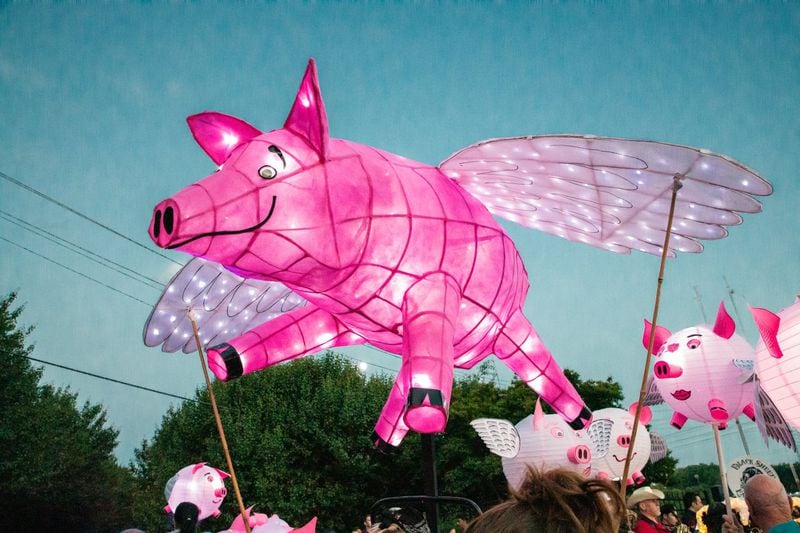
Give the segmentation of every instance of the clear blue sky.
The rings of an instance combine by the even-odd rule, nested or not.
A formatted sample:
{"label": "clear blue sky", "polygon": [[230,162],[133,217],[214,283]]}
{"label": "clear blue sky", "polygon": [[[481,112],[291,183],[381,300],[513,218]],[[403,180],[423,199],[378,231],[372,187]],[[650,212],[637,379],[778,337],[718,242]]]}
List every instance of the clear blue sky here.
{"label": "clear blue sky", "polygon": [[[731,310],[725,279],[730,284],[746,338],[756,341],[746,304],[781,309],[800,291],[800,225],[797,162],[800,149],[800,3],[635,2],[371,3],[341,2],[84,4],[28,2],[0,6],[0,171],[144,244],[141,248],[0,178],[0,294],[17,289],[26,307],[23,322],[34,325],[35,357],[188,397],[203,379],[196,355],[169,355],[143,346],[140,334],[150,306],[160,291],[100,266],[20,228],[18,218],[164,283],[176,265],[152,252],[146,230],[154,203],[214,170],[211,162],[194,143],[183,119],[190,114],[212,109],[238,116],[266,131],[282,126],[309,56],[316,57],[332,135],[375,146],[434,165],[462,147],[487,138],[527,134],[578,133],[658,140],[702,147],[733,156],[774,183],[775,195],[765,198],[763,214],[751,215],[724,240],[707,243],[703,254],[682,256],[667,265],[660,323],[674,330],[703,321],[701,303],[710,320],[723,297]],[[560,363],[588,378],[612,377],[622,383],[629,403],[637,396],[643,363],[642,318],[651,316],[659,259],[645,254],[615,255],[508,224],[504,224],[519,246],[532,282],[526,312]],[[172,399],[47,366],[44,380],[79,392],[81,400],[103,403],[120,435],[119,457],[126,462],[142,439],[151,437]],[[683,464],[715,460],[710,429],[690,421],[680,434],[667,429],[668,410],[657,410],[655,424]],[[368,348],[342,350],[349,356],[395,370],[399,360]],[[745,422],[750,443],[756,452],[778,462],[790,459],[789,451],[766,452],[749,420]],[[734,429],[723,437],[729,459],[742,453]],[[162,252],[182,264],[187,257],[177,252]]]}

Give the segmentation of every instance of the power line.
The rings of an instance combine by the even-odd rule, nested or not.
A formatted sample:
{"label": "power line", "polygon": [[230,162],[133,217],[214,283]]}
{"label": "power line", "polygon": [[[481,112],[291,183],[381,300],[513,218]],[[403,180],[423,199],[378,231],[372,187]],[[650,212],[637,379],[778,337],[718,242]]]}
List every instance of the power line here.
{"label": "power line", "polygon": [[132,238],[125,235],[73,208],[38,190],[16,179],[1,171],[0,172],[0,177],[19,187],[24,189],[88,221],[134,244],[135,245],[178,265],[183,266],[182,264],[167,256],[148,247]]}
{"label": "power line", "polygon": [[81,272],[56,261],[4,237],[0,236],[0,240],[5,241],[45,260],[72,272],[82,277],[107,288],[113,291],[123,295],[148,307],[151,308],[151,304],[134,296],[96,279]]}
{"label": "power line", "polygon": [[[143,275],[128,267],[105,257],[66,239],[58,236],[36,225],[15,216],[0,209],[0,217],[8,222],[34,234],[68,250],[127,277],[157,290],[161,290],[163,284],[156,280]],[[138,279],[136,276],[143,279]]]}
{"label": "power line", "polygon": [[210,403],[199,400],[181,396],[151,388],[116,379],[82,370],[28,356],[24,356],[28,359],[40,363],[56,367],[73,372],[122,385],[178,399],[200,403]]}

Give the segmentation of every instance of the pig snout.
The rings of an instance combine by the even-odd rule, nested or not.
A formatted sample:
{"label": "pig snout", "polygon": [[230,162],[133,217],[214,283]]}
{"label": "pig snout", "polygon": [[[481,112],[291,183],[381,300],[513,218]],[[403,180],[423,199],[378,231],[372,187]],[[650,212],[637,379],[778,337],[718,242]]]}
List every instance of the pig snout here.
{"label": "pig snout", "polygon": [[590,462],[591,458],[591,453],[589,447],[585,445],[577,445],[570,448],[567,453],[569,459],[572,463],[579,464],[586,464]]}
{"label": "pig snout", "polygon": [[675,364],[670,364],[665,361],[658,361],[654,366],[654,373],[656,378],[661,379],[665,379],[676,378],[682,375],[682,368]]}
{"label": "pig snout", "polygon": [[163,201],[155,207],[150,225],[149,232],[152,240],[160,247],[166,247],[177,233],[178,221],[178,211],[177,204],[172,200],[168,199]]}
{"label": "pig snout", "polygon": [[625,448],[629,447],[631,438],[630,435],[620,435],[617,439],[617,444],[622,447]]}
{"label": "pig snout", "polygon": [[214,494],[216,498],[221,498],[226,496],[227,492],[226,488],[222,487],[214,490]]}

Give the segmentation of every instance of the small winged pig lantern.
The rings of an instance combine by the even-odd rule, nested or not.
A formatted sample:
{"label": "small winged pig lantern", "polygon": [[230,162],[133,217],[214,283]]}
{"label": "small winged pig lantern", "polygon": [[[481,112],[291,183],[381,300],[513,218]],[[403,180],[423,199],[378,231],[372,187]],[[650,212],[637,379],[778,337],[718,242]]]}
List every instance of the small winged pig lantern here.
{"label": "small winged pig lantern", "polygon": [[[592,471],[596,477],[616,480],[622,478],[628,449],[631,443],[631,432],[633,427],[636,404],[632,404],[628,410],[617,408],[603,408],[594,412],[592,421],[587,430],[592,446]],[[648,407],[642,407],[637,432],[639,436],[635,441],[629,469],[631,473],[626,481],[626,485],[640,485],[645,479],[641,472],[648,461],[655,463],[666,456],[667,448],[664,439],[656,433],[648,431],[645,425],[650,423],[652,416]]]}
{"label": "small winged pig lantern", "polygon": [[[762,388],[755,370],[755,351],[744,338],[735,333],[735,324],[721,301],[714,326],[698,325],[672,333],[664,327],[656,326],[654,349],[656,360],[645,404],[650,405],[666,402],[674,411],[670,424],[680,430],[688,419],[724,427],[731,421],[743,413],[758,424],[766,443],[768,436],[793,449],[796,444],[782,416],[769,396]],[[643,342],[646,346],[651,333],[651,324],[646,320]]]}
{"label": "small winged pig lantern", "polygon": [[795,303],[776,314],[764,308],[751,308],[751,312],[757,324],[761,337],[756,347],[756,368],[761,386],[775,404],[788,423],[796,429],[800,429],[800,298]]}
{"label": "small winged pig lantern", "polygon": [[[208,111],[188,118],[191,133],[219,170],[156,205],[148,232],[159,247],[180,250],[221,266],[240,279],[226,290],[221,282],[214,294],[190,276],[178,273],[145,325],[145,343],[189,350],[193,342],[182,317],[171,311],[172,299],[200,314],[200,335],[215,342],[207,351],[210,368],[219,379],[226,380],[332,347],[367,343],[401,357],[400,370],[376,425],[374,443],[380,446],[398,446],[409,429],[426,434],[445,429],[455,368],[470,368],[492,353],[499,358],[575,429],[584,428],[591,415],[522,311],[530,283],[516,246],[492,215],[615,252],[628,253],[633,249],[659,254],[669,202],[664,196],[677,178],[683,185],[675,211],[675,231],[669,253],[702,251],[699,239],[725,237],[727,225],[742,223],[738,212],[759,212],[760,204],[751,196],[771,194],[771,185],[739,163],[707,151],[663,143],[573,135],[498,139],[469,146],[435,167],[353,142],[331,138],[314,63],[311,59],[284,127],[265,133],[233,116]],[[250,292],[263,303],[267,291],[259,282],[293,292],[297,300],[288,312],[274,316],[274,298],[265,306],[240,301]],[[186,267],[194,271],[204,267],[192,262]],[[264,322],[252,322],[257,311]]]}
{"label": "small winged pig lantern", "polygon": [[502,419],[480,418],[470,422],[491,452],[501,457],[503,470],[508,483],[513,487],[519,489],[526,476],[528,465],[541,469],[564,467],[582,474],[588,478],[591,474],[591,443],[586,432],[570,428],[559,415],[544,415],[538,399],[534,413],[523,419],[514,426],[511,422]]}
{"label": "small winged pig lantern", "polygon": [[219,508],[227,493],[224,482],[229,475],[224,471],[208,466],[204,463],[197,463],[183,468],[165,483],[165,496],[167,500],[166,512],[173,512],[181,502],[189,502],[195,504],[199,510],[199,520],[212,516],[220,516]]}

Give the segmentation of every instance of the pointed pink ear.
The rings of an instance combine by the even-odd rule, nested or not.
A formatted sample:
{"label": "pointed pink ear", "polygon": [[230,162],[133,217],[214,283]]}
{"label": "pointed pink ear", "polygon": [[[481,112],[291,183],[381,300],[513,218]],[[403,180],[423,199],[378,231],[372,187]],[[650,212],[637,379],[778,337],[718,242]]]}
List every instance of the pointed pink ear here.
{"label": "pointed pink ear", "polygon": [[223,480],[229,477],[231,476],[228,473],[216,468],[214,468]]}
{"label": "pointed pink ear", "polygon": [[542,425],[544,421],[544,414],[542,409],[541,404],[540,398],[537,398],[534,411],[533,418],[533,431],[538,431],[542,429]]}
{"label": "pointed pink ear", "polygon": [[188,125],[196,141],[217,165],[224,163],[236,147],[262,134],[259,130],[242,120],[232,116],[214,112],[205,112],[187,117]]}
{"label": "pointed pink ear", "polygon": [[777,339],[777,333],[780,326],[780,317],[768,310],[763,308],[755,308],[751,307],[750,311],[756,323],[761,337],[771,356],[775,358],[783,358],[783,353]]}
{"label": "pointed pink ear", "polygon": [[[639,422],[645,425],[649,424],[652,420],[652,413],[651,409],[647,406],[642,406],[640,414]],[[634,402],[629,407],[628,411],[631,415],[635,417],[636,407],[637,409],[638,402]]]}
{"label": "pointed pink ear", "polygon": [[717,335],[726,339],[728,339],[735,333],[735,323],[726,310],[723,302],[721,302],[719,307],[718,312],[713,329],[713,332]]}
{"label": "pointed pink ear", "polygon": [[[661,347],[671,335],[670,330],[661,326],[656,326],[653,349],[653,353],[658,353]],[[642,342],[646,350],[648,348],[652,329],[652,325],[649,321],[645,319],[645,324]]]}
{"label": "pointed pink ear", "polygon": [[321,161],[326,161],[329,135],[327,117],[319,86],[315,63],[312,57],[309,62],[292,108],[283,127],[304,138],[317,153]]}
{"label": "pointed pink ear", "polygon": [[191,471],[193,475],[195,473],[204,466],[207,464],[205,463],[196,463],[198,464],[194,464],[192,469]]}

